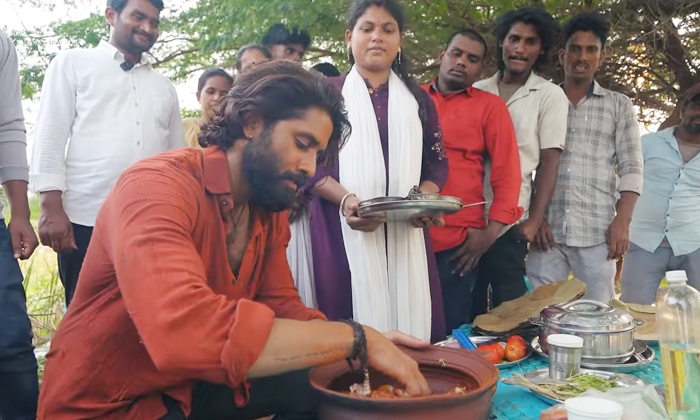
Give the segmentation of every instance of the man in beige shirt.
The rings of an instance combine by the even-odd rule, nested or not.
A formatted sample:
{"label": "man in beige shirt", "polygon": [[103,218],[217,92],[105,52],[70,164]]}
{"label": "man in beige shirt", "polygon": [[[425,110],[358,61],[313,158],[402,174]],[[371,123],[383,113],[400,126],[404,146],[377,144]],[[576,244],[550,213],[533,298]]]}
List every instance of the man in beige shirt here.
{"label": "man in beige shirt", "polygon": [[[487,291],[490,284],[493,292],[492,301],[493,307],[526,294],[525,273],[525,258],[528,252],[528,243],[533,241],[544,218],[546,207],[552,195],[556,181],[560,156],[565,144],[568,101],[562,89],[534,73],[546,64],[549,53],[555,44],[559,27],[551,15],[542,9],[527,7],[508,12],[499,18],[494,31],[499,44],[497,55],[499,70],[493,77],[474,83],[475,87],[500,96],[507,104],[514,126],[520,154],[522,177],[519,204],[524,210],[524,217],[514,226],[509,227],[489,250],[481,258],[474,293],[473,312],[475,316],[486,312]],[[485,196],[488,201],[493,195],[489,184],[485,186]],[[534,187],[532,175],[535,170]]]}

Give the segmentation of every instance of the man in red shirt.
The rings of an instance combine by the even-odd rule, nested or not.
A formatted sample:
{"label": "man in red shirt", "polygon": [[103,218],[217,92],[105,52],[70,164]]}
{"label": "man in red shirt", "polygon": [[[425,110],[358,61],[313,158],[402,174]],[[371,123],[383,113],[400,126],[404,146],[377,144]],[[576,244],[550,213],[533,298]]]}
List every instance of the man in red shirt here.
{"label": "man in red shirt", "polygon": [[509,112],[504,102],[498,96],[473,88],[472,84],[481,76],[486,48],[486,43],[481,35],[472,30],[462,30],[452,35],[440,55],[440,76],[431,84],[423,87],[436,103],[449,163],[449,177],[441,194],[459,197],[465,205],[484,202],[483,184],[487,163],[491,166],[490,180],[495,194],[486,222],[484,204],[464,208],[456,214],[445,217],[445,226],[430,229],[436,254],[443,293],[446,321],[448,332],[471,320],[472,291],[476,280],[475,270],[480,258],[496,240],[504,227],[517,221],[524,210],[517,205],[520,189],[520,162],[517,142]]}
{"label": "man in red shirt", "polygon": [[[285,251],[290,235],[286,212],[299,186],[314,173],[319,155],[327,162],[335,160],[350,128],[340,94],[319,74],[313,74],[291,62],[277,61],[259,64],[240,76],[229,94],[223,98],[218,116],[202,130],[202,139],[208,149],[180,149],[138,162],[121,176],[99,212],[74,300],[51,345],[41,389],[38,420],[104,419],[109,420],[255,419],[272,414],[294,414],[294,418],[315,418],[313,394],[302,369],[357,356],[405,385],[409,394],[422,395],[431,392],[416,363],[375,330],[352,323],[327,322],[320,312],[304,307],[294,287]],[[409,337],[389,334],[396,341],[411,345]]]}

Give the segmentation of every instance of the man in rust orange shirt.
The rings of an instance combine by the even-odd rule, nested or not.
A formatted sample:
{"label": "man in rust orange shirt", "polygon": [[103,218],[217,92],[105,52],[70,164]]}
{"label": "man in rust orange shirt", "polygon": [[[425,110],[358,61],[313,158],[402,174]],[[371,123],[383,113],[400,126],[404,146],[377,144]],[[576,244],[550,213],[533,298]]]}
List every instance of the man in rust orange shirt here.
{"label": "man in rust orange shirt", "polygon": [[486,221],[484,217],[484,204],[464,208],[456,214],[445,217],[445,226],[430,229],[436,254],[442,287],[447,327],[449,331],[471,321],[472,292],[476,279],[476,268],[480,258],[494,243],[505,226],[515,223],[522,215],[523,209],[517,205],[520,189],[520,164],[518,146],[509,112],[504,102],[498,96],[473,88],[472,84],[481,76],[486,49],[486,43],[480,34],[472,30],[462,30],[452,35],[440,55],[440,76],[431,84],[424,87],[436,104],[448,159],[450,163],[448,179],[442,194],[460,198],[465,205],[484,202],[483,185],[487,160],[491,167],[490,180],[495,195]]}
{"label": "man in rust orange shirt", "polygon": [[[422,395],[431,392],[417,365],[378,331],[352,323],[328,323],[322,313],[305,307],[298,298],[284,252],[290,235],[286,212],[298,187],[314,174],[319,153],[327,163],[335,159],[350,128],[340,94],[319,74],[313,74],[290,62],[278,61],[259,65],[239,78],[229,94],[222,100],[219,114],[201,133],[206,149],[181,149],[138,162],[121,176],[99,213],[73,303],[62,322],[48,355],[39,403],[38,420],[104,419],[109,420],[255,419],[273,414],[294,415],[294,419],[315,418],[313,395],[302,369],[357,356],[405,385],[409,394]],[[397,343],[421,345],[403,335],[388,334]]]}

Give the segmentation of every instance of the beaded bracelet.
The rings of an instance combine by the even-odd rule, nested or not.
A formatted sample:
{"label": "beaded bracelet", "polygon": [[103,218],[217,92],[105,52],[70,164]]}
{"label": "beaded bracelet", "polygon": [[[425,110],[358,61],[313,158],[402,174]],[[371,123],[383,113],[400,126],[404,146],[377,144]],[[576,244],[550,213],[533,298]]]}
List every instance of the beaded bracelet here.
{"label": "beaded bracelet", "polygon": [[[353,328],[354,340],[351,353],[347,360],[351,370],[363,370],[367,368],[368,364],[367,342],[364,328],[358,323],[350,319],[339,321],[349,325]],[[353,365],[354,360],[359,361],[360,365],[359,369],[356,369]]]}

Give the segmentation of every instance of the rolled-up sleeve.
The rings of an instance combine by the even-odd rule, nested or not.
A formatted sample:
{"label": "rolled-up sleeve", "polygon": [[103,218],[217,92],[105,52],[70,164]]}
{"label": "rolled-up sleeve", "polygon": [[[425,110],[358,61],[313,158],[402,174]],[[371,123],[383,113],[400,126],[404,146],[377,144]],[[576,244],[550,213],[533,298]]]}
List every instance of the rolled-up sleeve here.
{"label": "rolled-up sleeve", "polygon": [[18,61],[15,48],[10,39],[4,32],[0,30],[0,96],[0,154],[0,183],[17,180],[28,181],[28,169],[26,151],[26,136],[23,112],[21,102],[21,89],[18,71]]}
{"label": "rolled-up sleeve", "polygon": [[512,121],[509,111],[504,102],[499,99],[494,101],[487,115],[484,137],[491,164],[490,182],[493,190],[493,202],[489,210],[488,219],[509,225],[518,221],[523,213],[523,208],[518,206],[521,183],[521,172],[519,150]]}
{"label": "rolled-up sleeve", "polygon": [[639,129],[635,111],[630,99],[619,93],[618,108],[618,116],[615,128],[615,140],[617,164],[617,172],[620,179],[618,190],[619,192],[628,191],[641,194],[643,186],[643,167],[644,163]]}
{"label": "rolled-up sleeve", "polygon": [[270,247],[270,252],[267,252],[263,265],[262,282],[257,294],[255,300],[268,305],[275,313],[276,317],[280,318],[300,320],[304,321],[316,319],[326,320],[325,315],[320,311],[306,307],[300,299],[298,291],[295,286],[287,258],[286,249],[291,238],[291,234],[287,217],[283,214],[274,215],[274,224],[271,230]]}
{"label": "rolled-up sleeve", "polygon": [[557,149],[564,150],[566,142],[566,135],[569,104],[568,98],[562,89],[552,84],[543,95],[540,106],[538,125],[538,135],[540,143],[540,149]]}
{"label": "rolled-up sleeve", "polygon": [[47,69],[42,87],[41,95],[40,108],[35,127],[33,148],[30,168],[30,189],[37,193],[56,190],[64,191],[66,187],[65,170],[65,151],[76,114],[76,103],[77,83],[74,79],[69,55],[65,53],[56,56]]}
{"label": "rolled-up sleeve", "polygon": [[231,300],[224,295],[215,293],[207,282],[204,265],[191,236],[200,204],[197,186],[171,179],[157,169],[143,169],[125,174],[114,188],[109,206],[102,209],[109,212],[102,220],[110,226],[96,226],[96,232],[106,230],[108,237],[102,239],[114,264],[120,291],[129,314],[148,353],[158,370],[228,385],[234,389],[245,384],[247,371],[255,363],[267,341],[274,321],[274,312],[267,305],[249,300]]}

